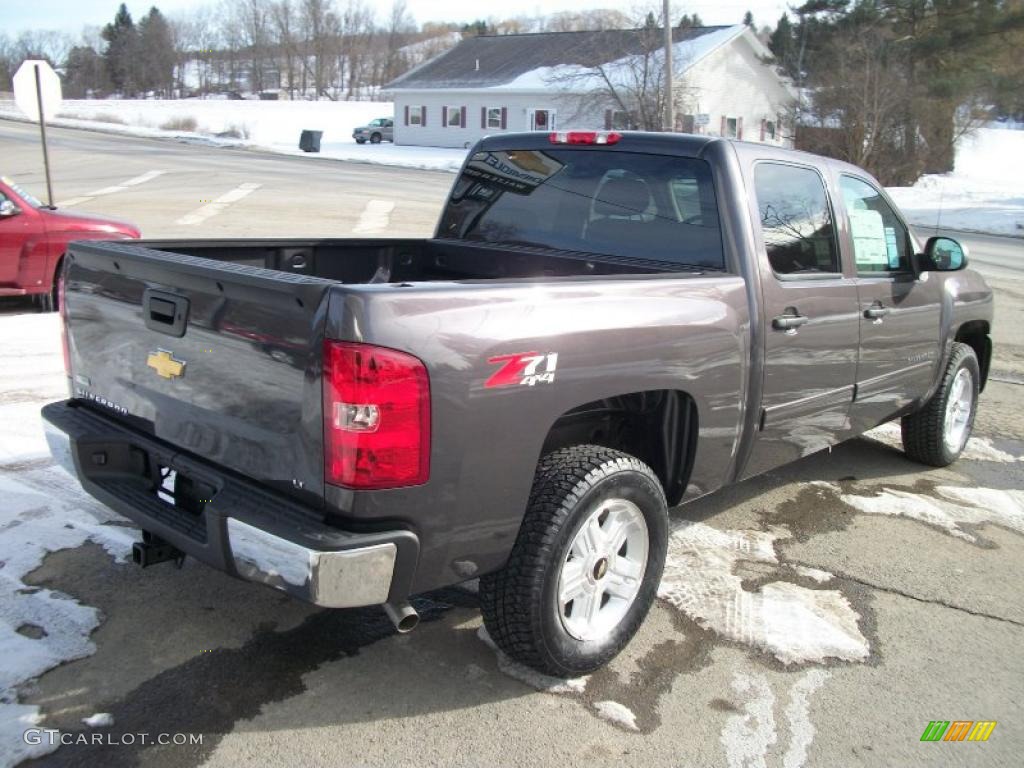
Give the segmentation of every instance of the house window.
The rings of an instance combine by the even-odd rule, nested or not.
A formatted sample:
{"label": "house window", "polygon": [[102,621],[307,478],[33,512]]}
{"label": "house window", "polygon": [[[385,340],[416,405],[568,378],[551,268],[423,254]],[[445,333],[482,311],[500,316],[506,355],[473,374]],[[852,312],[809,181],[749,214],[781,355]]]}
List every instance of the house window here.
{"label": "house window", "polygon": [[502,113],[502,107],[488,107],[486,111],[486,128],[491,129],[499,129],[503,128]]}
{"label": "house window", "polygon": [[422,112],[423,108],[420,106],[410,106],[408,109],[408,125],[423,125]]}
{"label": "house window", "polygon": [[772,141],[776,140],[776,125],[775,121],[769,120],[765,120],[765,127],[764,136],[765,140]]}
{"label": "house window", "polygon": [[731,117],[725,117],[725,126],[724,137],[729,138],[738,138],[738,119]]}
{"label": "house window", "polygon": [[445,110],[445,127],[463,127],[462,122],[462,116],[463,108],[458,106],[448,106],[444,108]]}

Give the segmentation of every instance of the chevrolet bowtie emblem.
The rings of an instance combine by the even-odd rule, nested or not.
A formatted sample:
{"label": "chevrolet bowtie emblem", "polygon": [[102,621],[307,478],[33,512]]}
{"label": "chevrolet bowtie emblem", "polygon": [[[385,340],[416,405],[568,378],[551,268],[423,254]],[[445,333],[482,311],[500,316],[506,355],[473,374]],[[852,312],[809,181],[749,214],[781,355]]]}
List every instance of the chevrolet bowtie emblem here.
{"label": "chevrolet bowtie emblem", "polygon": [[163,378],[170,379],[183,376],[186,364],[185,362],[174,359],[172,353],[165,350],[161,349],[154,353],[150,353],[147,359],[147,366],[152,368]]}

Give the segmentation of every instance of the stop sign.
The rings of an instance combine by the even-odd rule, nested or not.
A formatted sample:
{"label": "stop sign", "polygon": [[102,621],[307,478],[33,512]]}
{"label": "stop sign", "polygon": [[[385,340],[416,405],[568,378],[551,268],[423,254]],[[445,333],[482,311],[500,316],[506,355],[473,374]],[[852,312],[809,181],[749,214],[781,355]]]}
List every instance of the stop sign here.
{"label": "stop sign", "polygon": [[48,117],[54,117],[62,102],[61,79],[46,60],[24,60],[13,78],[13,86],[16,104],[24,114],[34,121],[39,121],[39,109],[36,85],[35,70],[39,69],[39,82],[44,114]]}

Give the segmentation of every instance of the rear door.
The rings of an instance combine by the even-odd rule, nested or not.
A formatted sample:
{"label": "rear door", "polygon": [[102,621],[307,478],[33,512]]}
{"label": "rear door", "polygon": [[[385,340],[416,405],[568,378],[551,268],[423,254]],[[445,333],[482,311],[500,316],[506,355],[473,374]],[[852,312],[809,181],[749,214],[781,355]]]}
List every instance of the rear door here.
{"label": "rear door", "polygon": [[66,279],[66,311],[74,395],[99,410],[186,453],[223,466],[312,504],[323,498],[322,428],[320,377],[325,306],[330,282],[304,275],[272,271],[148,249],[136,244],[79,242],[71,246],[72,261]]}
{"label": "rear door", "polygon": [[755,217],[765,327],[764,376],[760,428],[743,474],[747,478],[832,445],[849,432],[849,409],[852,402],[856,372],[859,326],[857,284],[843,269],[829,188],[817,167],[775,160],[754,163],[748,182],[751,210]]}
{"label": "rear door", "polygon": [[910,261],[915,246],[908,229],[881,192],[868,179],[843,171],[838,177],[838,186],[846,221],[846,249],[853,257],[860,308],[860,357],[858,366],[856,399],[851,414],[856,431],[866,430],[894,416],[903,408],[926,393],[934,379],[939,358],[940,312],[940,281],[928,279],[927,272],[919,279],[913,274]]}

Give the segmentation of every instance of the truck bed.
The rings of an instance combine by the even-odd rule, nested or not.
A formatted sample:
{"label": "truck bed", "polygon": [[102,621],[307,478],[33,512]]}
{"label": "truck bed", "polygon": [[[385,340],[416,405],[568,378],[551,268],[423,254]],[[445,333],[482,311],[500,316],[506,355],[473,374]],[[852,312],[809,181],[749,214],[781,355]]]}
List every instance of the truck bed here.
{"label": "truck bed", "polygon": [[134,244],[158,251],[189,255],[212,260],[339,281],[348,284],[581,276],[586,275],[653,274],[681,270],[680,265],[637,259],[625,259],[606,255],[508,245],[500,247],[441,239],[328,239],[324,240],[209,240],[205,241],[143,240]]}

